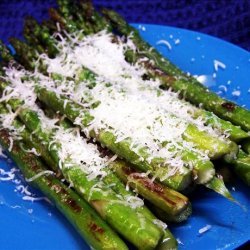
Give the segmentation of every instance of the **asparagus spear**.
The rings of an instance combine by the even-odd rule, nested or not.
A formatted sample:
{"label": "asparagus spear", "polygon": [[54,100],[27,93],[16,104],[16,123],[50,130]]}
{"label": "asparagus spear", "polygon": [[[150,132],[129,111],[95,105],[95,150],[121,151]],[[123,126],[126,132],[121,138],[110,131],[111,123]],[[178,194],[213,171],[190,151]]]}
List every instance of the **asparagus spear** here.
{"label": "asparagus spear", "polygon": [[168,188],[149,179],[145,174],[137,172],[130,167],[125,162],[119,161],[115,161],[110,164],[111,167],[122,181],[130,186],[146,199],[150,201],[151,203],[165,211],[168,214],[175,216],[183,212],[183,210],[187,208],[188,200],[185,196],[179,196],[180,200],[179,200],[178,204],[174,204],[171,197],[175,197],[178,193]]}
{"label": "asparagus spear", "polygon": [[96,11],[95,10],[91,1],[86,1],[80,0],[79,3],[81,10],[79,13],[79,15],[86,21],[84,22],[90,23],[93,28],[95,33],[105,29],[107,30],[111,30],[111,27],[108,21],[105,19]]}
{"label": "asparagus spear", "polygon": [[[147,57],[154,62],[155,65],[153,67],[160,71],[163,76],[165,85],[172,88],[173,90],[181,93],[184,97],[186,99],[192,103],[198,105],[202,104],[205,109],[211,111],[217,115],[222,118],[230,121],[234,124],[241,126],[244,130],[250,130],[250,111],[247,110],[239,106],[234,103],[224,99],[220,97],[214,93],[209,91],[206,87],[201,84],[193,77],[189,77],[178,68],[165,58],[163,58],[161,54],[142,39],[139,34],[137,30],[129,25],[120,15],[115,12],[111,10],[104,9],[102,12],[111,22],[114,28],[119,31],[122,35],[129,36],[137,47],[142,57]],[[153,73],[156,73],[155,69]]]}
{"label": "asparagus spear", "polygon": [[[75,193],[66,186],[60,182],[57,178],[52,175],[49,176],[43,175],[38,178],[36,176],[46,170],[46,169],[39,159],[32,154],[24,151],[17,142],[14,142],[12,149],[9,153],[10,155],[15,161],[21,170],[26,179],[32,179],[34,180],[30,183],[35,186],[47,196],[56,206],[60,211],[70,222],[87,242],[92,247],[96,249],[128,249],[124,242],[116,234],[97,214],[92,208]],[[7,130],[1,129],[0,132],[0,143],[7,151],[10,147],[10,139],[11,137]]]}
{"label": "asparagus spear", "polygon": [[199,117],[200,116],[205,118],[206,124],[210,125],[214,128],[218,129],[219,130],[223,133],[227,133],[232,141],[237,142],[241,141],[247,138],[249,138],[249,134],[243,130],[238,126],[233,125],[231,122],[224,120],[220,118],[213,113],[205,110],[199,109],[198,109],[196,114],[193,115]]}
{"label": "asparagus spear", "polygon": [[[166,215],[168,215],[172,218],[179,217],[181,216],[184,221],[191,214],[185,211],[191,211],[190,207],[190,203],[188,201],[187,197],[175,191],[168,188],[164,187],[159,184],[154,184],[154,182],[148,178],[144,177],[142,182],[138,181],[138,185],[142,188],[137,190],[140,195],[148,197],[148,196],[153,197],[152,200],[156,206],[159,202],[164,207],[166,211]],[[111,168],[117,170],[122,169],[129,170],[132,174],[132,169],[128,165],[128,164],[123,161],[119,160],[114,161],[109,163],[107,170],[106,168],[107,175],[103,177],[102,181],[107,185],[111,187],[115,192],[125,198],[130,195],[134,194],[128,191],[127,191],[124,185],[109,169]],[[68,121],[62,120],[60,122],[60,126],[62,126],[66,129],[72,128],[72,124]],[[147,218],[147,210],[144,206],[136,208],[137,211],[143,213]],[[149,183],[150,183],[152,187],[156,187],[155,190],[159,190],[162,188],[163,192],[161,197],[160,192],[154,192],[152,188],[150,188]],[[120,174],[116,171],[116,172],[120,178]],[[184,216],[180,214],[186,214]],[[121,172],[126,172],[125,170]],[[127,183],[130,184],[130,181]]]}
{"label": "asparagus spear", "polygon": [[[47,27],[43,25],[39,25],[35,19],[31,17],[27,17],[25,18],[24,31],[24,36],[27,41],[31,44],[35,46],[35,49],[37,49],[39,53],[40,54],[45,52],[43,48],[46,46],[47,52],[50,57],[54,57],[58,52],[58,49],[56,48],[54,38],[51,36]],[[41,52],[37,48],[40,48]]]}
{"label": "asparagus spear", "polygon": [[41,45],[40,42],[36,36],[36,34],[32,32],[34,32],[34,30],[31,31],[26,25],[28,18],[30,23],[32,21],[33,21],[32,17],[26,17],[25,22],[24,30],[23,33],[26,40],[29,44],[36,44],[36,50],[37,50],[39,54],[41,54],[45,53],[45,51]]}
{"label": "asparagus spear", "polygon": [[212,180],[208,183],[207,182],[206,187],[211,189],[216,192],[223,195],[223,196],[232,201],[235,201],[228,189],[226,187],[223,181],[223,179],[219,178],[215,176],[214,176]]}
{"label": "asparagus spear", "polygon": [[163,210],[158,207],[154,206],[153,207],[150,203],[149,206],[149,207],[152,212],[162,221],[164,222],[179,223],[183,222],[188,214],[191,214],[192,212],[192,208],[190,205],[187,210],[183,211],[185,212],[177,216],[170,216]]}
{"label": "asparagus spear", "polygon": [[[204,110],[200,110],[195,113],[195,116],[203,115],[204,118],[204,116],[209,119],[207,119],[208,123],[212,124],[214,125],[219,124],[219,127],[225,130],[228,129],[226,130],[232,131],[233,135],[230,137],[234,137],[235,140],[238,140],[244,138],[248,136],[245,132],[238,128],[230,125],[229,123],[224,121],[220,121],[220,119],[213,115],[208,112],[202,111]],[[46,33],[46,31],[41,30],[39,26],[37,24],[36,27],[37,33],[42,33],[40,34],[40,38],[41,40],[42,36],[41,34],[45,32]],[[204,145],[209,145],[209,143],[204,144],[203,141],[199,142],[199,140],[195,140],[195,143],[198,143],[199,147],[204,147]],[[49,36],[48,32],[43,36],[47,37]],[[189,140],[190,140],[190,137],[189,135],[185,138]],[[204,150],[208,150],[210,149],[205,147]],[[67,8],[67,7],[68,6],[64,7]]]}
{"label": "asparagus spear", "polygon": [[[243,131],[238,127],[233,126],[233,125],[226,121],[221,120],[212,113],[201,110],[200,110],[196,112],[194,116],[200,116],[200,115],[207,119],[207,123],[213,125],[213,126],[223,130],[223,131],[227,130],[230,134],[230,138],[236,141],[248,137],[248,134]],[[68,17],[70,12],[70,2],[72,1],[59,1],[59,4],[62,8],[61,12],[62,11],[66,17]],[[88,15],[86,16],[93,16],[93,12],[95,12],[91,3],[82,4],[86,7],[84,7],[85,11],[87,11]],[[40,28],[40,37],[42,37],[41,34],[44,34],[46,38],[49,37],[48,32],[48,30],[41,30]],[[34,25],[36,26],[36,30],[39,30],[39,25]],[[99,16],[99,20],[100,18],[103,22],[103,18]]]}
{"label": "asparagus spear", "polygon": [[[36,142],[36,138],[33,136],[31,140],[31,134],[24,128],[23,130],[23,126],[16,118],[13,122],[13,125],[17,130],[22,139],[23,140],[30,144],[32,148],[35,148],[37,152],[41,154],[42,156],[46,161],[47,162],[52,164],[54,170],[58,171],[58,169],[55,165],[55,162],[51,158],[48,153],[48,151],[44,148],[43,144],[39,144]],[[109,174],[103,178],[103,180],[106,184],[112,186],[110,187],[114,187],[115,191],[120,195],[125,198],[132,195],[131,192],[127,191],[125,187],[119,180],[116,176],[112,174]],[[176,246],[176,241],[169,230],[165,228],[164,232],[164,236],[161,244],[159,245],[162,245],[168,249],[171,248],[175,248]],[[148,219],[153,222],[156,221],[156,217],[144,206],[140,207],[139,206],[136,210]],[[178,203],[180,203],[181,199],[186,198],[180,194],[176,193],[175,195],[176,197],[172,196],[172,200],[175,201],[177,197],[178,198]],[[6,109],[2,103],[0,103],[0,114],[7,114],[8,110]],[[62,121],[60,122],[61,126],[63,125],[64,127],[68,128],[70,127],[69,123]],[[179,210],[181,209],[179,205]],[[186,206],[186,204],[183,205]]]}
{"label": "asparagus spear", "polygon": [[[73,109],[74,112],[75,112],[75,114],[73,114],[73,118],[74,118],[73,120],[75,119],[75,115],[77,115],[77,109],[76,108]],[[39,93],[43,92],[41,91],[41,89],[39,90]],[[88,123],[88,121],[87,120],[85,120],[86,123]],[[37,125],[35,125],[35,127],[32,128],[35,129]],[[63,100],[61,100],[62,102],[65,102]],[[66,109],[67,109],[67,105],[66,105]],[[17,104],[17,107],[19,104]],[[72,112],[71,112],[71,115],[72,115]],[[79,116],[79,113],[78,113]],[[59,105],[57,104],[57,105]],[[63,108],[63,109],[65,109]],[[46,91],[46,90],[45,90]],[[47,92],[48,93],[48,92]],[[60,100],[59,100],[60,101]],[[51,104],[51,103],[50,103]],[[61,103],[62,104],[62,103]],[[64,105],[63,105],[64,106]],[[61,107],[62,108],[62,107]],[[71,117],[72,118],[72,117]],[[85,117],[86,118],[86,117]],[[89,117],[88,117],[89,118]]]}

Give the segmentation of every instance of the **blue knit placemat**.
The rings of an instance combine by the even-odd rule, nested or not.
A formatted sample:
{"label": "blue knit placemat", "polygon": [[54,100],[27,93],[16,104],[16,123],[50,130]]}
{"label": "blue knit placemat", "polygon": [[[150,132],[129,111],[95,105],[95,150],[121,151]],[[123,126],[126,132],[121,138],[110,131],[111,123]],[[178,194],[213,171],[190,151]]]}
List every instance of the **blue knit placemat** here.
{"label": "blue knit placemat", "polygon": [[[250,51],[250,0],[204,0],[202,1],[192,0],[127,0],[93,0],[97,7],[103,6],[114,9],[124,16],[129,22],[150,23],[168,25],[199,31],[221,38],[237,45]],[[39,20],[47,18],[47,9],[51,6],[56,6],[56,0],[0,0],[0,38],[6,43],[9,37],[15,36],[20,38],[22,34],[23,18],[27,15],[32,15]]]}

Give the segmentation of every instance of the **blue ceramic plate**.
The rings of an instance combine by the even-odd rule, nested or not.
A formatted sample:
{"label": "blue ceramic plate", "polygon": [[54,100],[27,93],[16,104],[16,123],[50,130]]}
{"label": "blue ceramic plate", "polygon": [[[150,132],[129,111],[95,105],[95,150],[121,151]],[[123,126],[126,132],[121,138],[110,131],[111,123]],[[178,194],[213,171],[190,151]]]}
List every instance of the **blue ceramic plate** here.
{"label": "blue ceramic plate", "polygon": [[[144,38],[185,71],[206,79],[206,84],[221,95],[240,104],[250,108],[250,53],[224,41],[199,33],[181,29],[155,25],[142,25],[134,24]],[[0,181],[0,249],[44,249],[49,250],[66,249],[90,249],[58,211],[44,199],[32,202],[23,200],[24,194],[21,189],[17,191],[19,177],[19,173],[14,171],[15,178],[11,181]],[[238,181],[228,188],[245,209],[222,198],[218,195],[205,189],[198,190],[192,199],[193,207],[193,214],[187,223],[169,226],[180,243],[179,249],[234,249],[248,241],[250,237],[250,221],[249,214],[250,204],[249,193],[250,189]],[[16,165],[5,160],[0,160],[0,168],[8,171]],[[201,235],[198,231],[208,225],[212,227]],[[40,194],[29,188],[38,198]],[[0,178],[4,176],[1,169]],[[215,71],[215,63],[219,67]]]}

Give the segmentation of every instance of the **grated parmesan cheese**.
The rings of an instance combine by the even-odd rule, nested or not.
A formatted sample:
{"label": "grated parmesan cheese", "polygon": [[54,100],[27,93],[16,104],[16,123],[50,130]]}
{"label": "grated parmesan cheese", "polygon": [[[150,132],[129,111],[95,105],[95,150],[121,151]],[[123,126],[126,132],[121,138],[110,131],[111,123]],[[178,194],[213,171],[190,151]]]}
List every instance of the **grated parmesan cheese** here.
{"label": "grated parmesan cheese", "polygon": [[174,41],[175,45],[181,44],[180,43],[180,39],[177,39]]}
{"label": "grated parmesan cheese", "polygon": [[214,68],[216,72],[217,72],[219,68],[224,69],[226,69],[226,65],[220,61],[218,60],[214,60]]}
{"label": "grated parmesan cheese", "polygon": [[166,230],[168,226],[167,225],[167,224],[158,219],[154,219],[153,222],[153,223],[163,230]]}
{"label": "grated parmesan cheese", "polygon": [[5,171],[5,170],[0,168],[0,181],[7,181],[14,180],[15,176],[15,172],[16,170],[17,169],[13,168],[9,171]]}
{"label": "grated parmesan cheese", "polygon": [[232,92],[232,96],[237,97],[239,97],[241,95],[241,91],[239,90],[235,90]]}
{"label": "grated parmesan cheese", "polygon": [[54,172],[49,170],[45,170],[43,171],[42,171],[34,176],[31,176],[33,177],[26,179],[28,178],[24,179],[28,182],[31,182],[35,180],[44,175],[54,175]]}
{"label": "grated parmesan cheese", "polygon": [[160,45],[164,45],[170,50],[172,50],[172,47],[170,43],[166,40],[160,40],[155,44]]}
{"label": "grated parmesan cheese", "polygon": [[200,229],[199,230],[199,234],[202,234],[206,232],[211,229],[212,226],[210,225],[206,225],[206,226]]}

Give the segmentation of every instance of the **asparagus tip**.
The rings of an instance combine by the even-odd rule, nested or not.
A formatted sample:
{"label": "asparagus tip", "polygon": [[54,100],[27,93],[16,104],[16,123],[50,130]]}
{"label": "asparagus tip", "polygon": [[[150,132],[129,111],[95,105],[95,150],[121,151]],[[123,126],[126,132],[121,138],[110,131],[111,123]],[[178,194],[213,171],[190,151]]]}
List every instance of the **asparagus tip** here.
{"label": "asparagus tip", "polygon": [[210,189],[211,189],[224,197],[231,201],[235,203],[239,203],[234,198],[226,187],[224,182],[222,178],[217,177],[213,177],[211,181],[209,181],[205,186]]}

